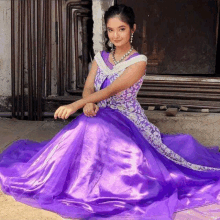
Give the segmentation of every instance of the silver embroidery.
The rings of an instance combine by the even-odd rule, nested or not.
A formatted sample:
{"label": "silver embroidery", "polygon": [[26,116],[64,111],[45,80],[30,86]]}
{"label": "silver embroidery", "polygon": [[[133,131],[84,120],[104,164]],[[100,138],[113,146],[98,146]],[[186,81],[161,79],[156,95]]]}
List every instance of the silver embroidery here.
{"label": "silver embroidery", "polygon": [[[147,117],[144,112],[144,110],[139,103],[136,98],[139,90],[143,82],[143,76],[139,81],[129,88],[105,100],[100,101],[98,104],[99,107],[105,107],[107,106],[111,108],[119,111],[134,123],[139,130],[146,139],[156,150],[167,158],[175,163],[194,170],[201,171],[216,171],[220,170],[220,168],[209,167],[195,164],[191,163],[187,161],[182,157],[166,146],[162,141],[159,129],[154,125],[148,121]],[[115,66],[112,70],[108,68],[101,56],[100,52],[96,54],[95,59],[98,65],[98,68],[95,80],[95,88],[97,92],[100,88],[107,76],[111,83],[118,77],[120,76],[127,67],[137,62],[142,61],[147,61],[147,57],[144,55],[140,55],[123,62]]]}

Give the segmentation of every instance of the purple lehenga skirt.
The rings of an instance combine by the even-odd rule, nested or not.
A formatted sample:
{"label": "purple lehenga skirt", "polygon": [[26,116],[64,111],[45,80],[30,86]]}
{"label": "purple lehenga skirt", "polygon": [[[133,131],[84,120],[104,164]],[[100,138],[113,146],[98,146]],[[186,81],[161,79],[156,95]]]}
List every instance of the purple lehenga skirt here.
{"label": "purple lehenga skirt", "polygon": [[[124,219],[135,220],[169,220],[174,219],[174,213],[180,211],[210,204],[219,203],[220,197],[220,171],[196,171],[177,164],[170,160],[153,148],[131,121],[118,111],[105,107],[100,109],[95,117],[90,118],[82,114],[68,124],[50,140],[39,143],[28,140],[20,140],[15,142],[0,155],[0,184],[3,192],[14,197],[18,201],[35,207],[52,211],[64,217],[71,218],[79,218],[93,220],[109,219],[114,220]],[[163,143],[188,161],[200,165],[220,168],[220,154],[217,147],[207,148],[203,146],[191,136],[182,134],[172,135],[161,134]],[[103,83],[102,88],[108,85],[109,82],[107,78]]]}

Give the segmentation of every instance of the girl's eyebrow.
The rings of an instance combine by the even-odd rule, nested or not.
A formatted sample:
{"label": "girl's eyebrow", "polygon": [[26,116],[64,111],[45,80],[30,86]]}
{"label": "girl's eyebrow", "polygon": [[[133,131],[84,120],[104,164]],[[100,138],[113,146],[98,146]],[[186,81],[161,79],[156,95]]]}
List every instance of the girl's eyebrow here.
{"label": "girl's eyebrow", "polygon": [[[117,28],[125,27],[126,26],[122,25]],[[111,27],[107,27],[107,28],[112,29]]]}

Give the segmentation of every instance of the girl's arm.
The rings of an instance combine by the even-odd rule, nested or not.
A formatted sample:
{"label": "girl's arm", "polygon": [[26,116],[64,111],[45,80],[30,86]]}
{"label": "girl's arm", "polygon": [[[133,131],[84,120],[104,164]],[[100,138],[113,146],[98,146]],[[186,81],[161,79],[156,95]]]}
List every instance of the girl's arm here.
{"label": "girl's arm", "polygon": [[82,95],[83,99],[84,98],[88,97],[90,94],[94,93],[95,89],[94,91],[94,82],[96,74],[98,68],[97,64],[95,60],[93,60],[91,69],[87,77],[84,87]]}
{"label": "girl's arm", "polygon": [[120,76],[111,84],[105,88],[96,92],[92,94],[87,97],[77,101],[79,105],[80,109],[81,108],[87,103],[90,102],[95,103],[93,102],[98,102],[102,100],[106,99],[130,87],[135,83],[145,74],[146,62],[144,61],[140,61],[128,67],[121,76]]}
{"label": "girl's arm", "polygon": [[[90,70],[85,83],[82,95],[83,99],[84,98],[88,97],[89,95],[95,92],[94,85],[95,78],[98,67],[96,60],[93,60],[91,70]],[[91,117],[95,116],[99,109],[99,108],[96,104],[92,103],[87,103],[83,108],[84,115],[88,116],[86,117]]]}
{"label": "girl's arm", "polygon": [[79,109],[83,107],[86,103],[95,103],[108,98],[130,87],[134,84],[145,74],[146,62],[144,61],[140,61],[126,68],[122,75],[117,78],[114,82],[105,88],[99,91],[93,93],[84,98],[81,99],[73,103],[66,106],[62,106],[56,110],[56,111],[54,115],[55,120],[57,117],[65,119],[69,117],[69,115],[73,114],[74,113]]}

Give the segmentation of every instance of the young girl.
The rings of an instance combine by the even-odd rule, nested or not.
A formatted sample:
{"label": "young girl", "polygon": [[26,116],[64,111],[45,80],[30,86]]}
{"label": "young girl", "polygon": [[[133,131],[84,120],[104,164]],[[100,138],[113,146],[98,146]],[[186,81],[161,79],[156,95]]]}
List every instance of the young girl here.
{"label": "young girl", "polygon": [[97,53],[86,81],[82,99],[73,103],[59,107],[54,114],[55,119],[60,118],[65,119],[82,107],[83,113],[67,125],[51,140],[40,143],[22,140],[16,142],[2,153],[0,160],[0,181],[3,191],[12,196],[17,200],[32,206],[53,211],[64,217],[99,220],[100,219],[127,219],[144,220],[148,219],[167,220],[173,219],[173,213],[182,210],[218,202],[220,198],[220,154],[217,147],[207,148],[198,143],[192,136],[183,134],[173,135],[167,135],[161,134],[157,127],[149,122],[137,100],[137,94],[142,84],[147,62],[147,57],[138,53],[132,46],[133,35],[136,29],[135,18],[132,8],[122,5],[109,7],[104,16],[106,27],[106,50]]}

